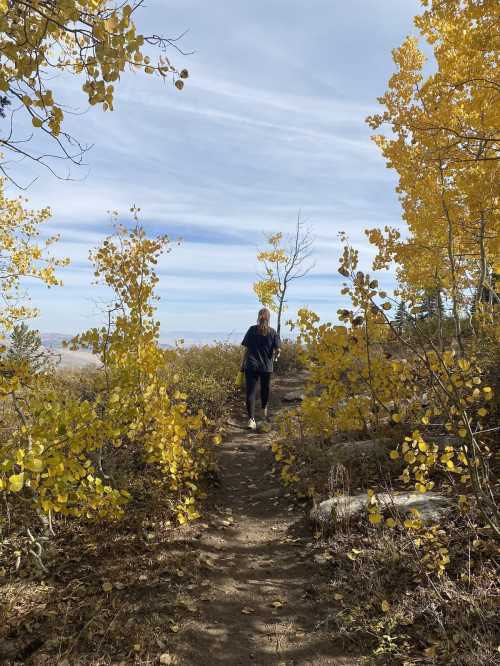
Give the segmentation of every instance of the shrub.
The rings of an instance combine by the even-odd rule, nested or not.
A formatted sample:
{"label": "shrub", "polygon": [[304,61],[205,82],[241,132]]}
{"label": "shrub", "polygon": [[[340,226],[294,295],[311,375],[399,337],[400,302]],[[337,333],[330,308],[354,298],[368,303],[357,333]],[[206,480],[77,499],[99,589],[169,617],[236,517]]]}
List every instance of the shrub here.
{"label": "shrub", "polygon": [[178,382],[179,389],[187,395],[187,403],[193,414],[200,410],[217,422],[226,417],[232,401],[237,396],[237,389],[235,385],[235,377],[241,364],[241,347],[227,343],[218,343],[211,345],[196,346],[169,351],[167,355],[168,365],[179,377]]}

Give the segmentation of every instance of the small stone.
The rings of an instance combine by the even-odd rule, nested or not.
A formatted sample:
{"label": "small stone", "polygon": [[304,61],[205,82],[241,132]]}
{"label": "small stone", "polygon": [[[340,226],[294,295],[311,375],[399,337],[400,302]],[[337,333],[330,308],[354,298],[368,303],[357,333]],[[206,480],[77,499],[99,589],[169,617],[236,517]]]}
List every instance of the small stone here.
{"label": "small stone", "polygon": [[292,391],[287,393],[283,396],[283,400],[286,402],[302,402],[304,398],[304,393],[300,391]]}
{"label": "small stone", "polygon": [[165,653],[160,656],[159,663],[164,666],[170,666],[174,664],[174,657],[169,653]]}

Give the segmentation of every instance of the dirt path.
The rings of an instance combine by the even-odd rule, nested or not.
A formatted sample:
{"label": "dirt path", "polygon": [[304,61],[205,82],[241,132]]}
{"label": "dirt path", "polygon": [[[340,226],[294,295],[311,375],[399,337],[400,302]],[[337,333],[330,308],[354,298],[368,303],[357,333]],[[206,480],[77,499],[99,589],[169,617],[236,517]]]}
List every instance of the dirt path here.
{"label": "dirt path", "polygon": [[[233,427],[223,446],[220,456],[221,484],[216,494],[213,509],[195,537],[193,548],[200,549],[200,573],[186,603],[196,609],[193,619],[184,624],[176,638],[174,650],[164,657],[165,663],[199,666],[222,664],[233,666],[252,664],[288,666],[333,664],[354,666],[359,661],[341,654],[332,645],[332,638],[325,621],[329,611],[321,606],[319,588],[326,581],[313,557],[311,530],[306,523],[304,510],[294,505],[291,497],[286,494],[272,474],[273,461],[270,446],[272,432],[248,433],[240,427]],[[297,387],[297,380],[281,380],[277,384],[272,405],[275,414],[285,392]],[[242,413],[238,419],[244,423]]]}
{"label": "dirt path", "polygon": [[[247,432],[243,408],[239,407],[220,453],[220,484],[209,491],[209,502],[201,519],[183,527],[169,528],[170,507],[161,505],[161,497],[139,487],[129,519],[108,527],[109,533],[102,539],[102,525],[86,525],[84,530],[71,522],[61,524],[46,560],[50,574],[41,576],[27,566],[3,584],[4,599],[0,599],[0,663],[10,666],[117,666],[166,664],[172,666],[307,666],[356,666],[360,661],[339,651],[339,641],[332,628],[332,614],[342,607],[332,602],[334,563],[321,560],[324,545],[314,538],[305,507],[296,505],[273,475],[272,432]],[[282,407],[281,399],[286,392],[302,387],[300,377],[279,379],[273,393],[271,408],[275,416]]]}

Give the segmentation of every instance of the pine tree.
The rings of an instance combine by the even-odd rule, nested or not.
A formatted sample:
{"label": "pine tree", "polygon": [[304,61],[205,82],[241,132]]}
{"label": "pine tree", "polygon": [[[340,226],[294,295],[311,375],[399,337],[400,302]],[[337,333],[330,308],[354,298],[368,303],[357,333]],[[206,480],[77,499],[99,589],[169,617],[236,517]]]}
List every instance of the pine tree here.
{"label": "pine tree", "polygon": [[15,325],[10,336],[10,344],[6,352],[6,358],[10,362],[27,364],[31,373],[35,374],[45,371],[50,365],[50,353],[43,347],[40,335],[37,330],[32,330],[23,322],[20,324]]}
{"label": "pine tree", "polygon": [[409,315],[407,310],[405,301],[401,300],[399,303],[395,315],[394,322],[399,334],[401,334],[405,327],[408,321]]}

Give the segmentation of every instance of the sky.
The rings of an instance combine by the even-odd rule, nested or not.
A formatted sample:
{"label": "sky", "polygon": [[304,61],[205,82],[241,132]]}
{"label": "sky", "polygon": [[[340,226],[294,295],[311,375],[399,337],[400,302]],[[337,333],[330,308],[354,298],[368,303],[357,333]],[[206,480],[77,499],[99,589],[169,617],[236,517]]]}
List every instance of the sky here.
{"label": "sky", "polygon": [[[317,311],[324,320],[334,321],[342,300],[337,266],[341,247],[336,234],[345,230],[360,253],[362,266],[368,268],[372,254],[362,230],[400,224],[400,208],[395,191],[396,178],[370,140],[371,131],[364,121],[366,116],[381,109],[376,100],[385,91],[394,67],[390,52],[414,31],[412,18],[420,10],[417,0],[275,0],[249,3],[239,0],[148,0],[135,18],[141,32],[176,36],[187,30],[180,44],[191,55],[168,54],[178,68],[188,67],[191,76],[182,92],[154,77],[127,72],[116,86],[115,111],[111,113],[88,107],[75,79],[54,80],[53,86],[81,114],[69,119],[69,128],[79,140],[93,144],[82,167],[72,171],[73,181],[59,180],[42,170],[26,193],[31,207],[50,205],[54,214],[46,231],[62,234],[57,254],[71,258],[71,265],[60,272],[65,287],[48,289],[29,284],[32,301],[41,311],[35,326],[43,332],[74,334],[102,321],[102,305],[110,295],[95,285],[87,253],[112,231],[107,210],[117,209],[124,224],[130,220],[128,210],[133,203],[141,207],[140,219],[149,234],[166,233],[183,241],[159,263],[158,312],[164,341],[179,331],[219,336],[243,331],[254,322],[259,305],[252,289],[258,270],[256,251],[264,246],[264,233],[293,231],[299,210],[314,235],[314,268],[308,276],[290,287],[287,317],[292,317],[302,305]],[[382,284],[392,285],[392,274],[382,275]],[[29,178],[28,167],[23,162],[20,174]]]}

